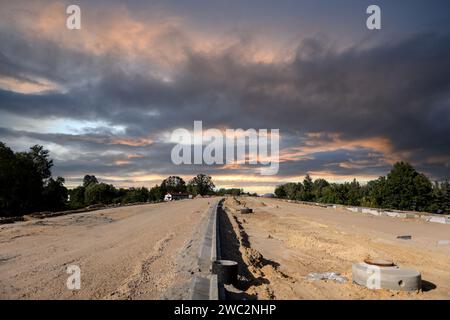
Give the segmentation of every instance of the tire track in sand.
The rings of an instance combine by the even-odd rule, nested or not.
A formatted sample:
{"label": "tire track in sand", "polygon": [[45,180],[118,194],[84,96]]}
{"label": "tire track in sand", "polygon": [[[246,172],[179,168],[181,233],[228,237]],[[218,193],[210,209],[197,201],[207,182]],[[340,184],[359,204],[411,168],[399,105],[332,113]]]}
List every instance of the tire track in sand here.
{"label": "tire track in sand", "polygon": [[172,233],[167,236],[159,240],[155,245],[151,253],[136,266],[134,272],[115,290],[103,299],[132,299],[138,296],[147,293],[142,291],[142,287],[147,286],[152,283],[155,276],[151,270],[151,267],[153,263],[163,256],[164,251],[168,244],[173,238],[175,234]]}

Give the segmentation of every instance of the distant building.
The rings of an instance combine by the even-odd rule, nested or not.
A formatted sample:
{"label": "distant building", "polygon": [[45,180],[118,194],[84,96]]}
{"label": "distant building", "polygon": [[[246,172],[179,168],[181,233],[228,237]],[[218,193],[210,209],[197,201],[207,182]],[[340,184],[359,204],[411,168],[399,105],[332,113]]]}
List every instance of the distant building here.
{"label": "distant building", "polygon": [[179,192],[180,193],[167,193],[164,197],[164,201],[182,200],[183,199],[191,199],[192,197],[191,195],[187,193],[183,193]]}

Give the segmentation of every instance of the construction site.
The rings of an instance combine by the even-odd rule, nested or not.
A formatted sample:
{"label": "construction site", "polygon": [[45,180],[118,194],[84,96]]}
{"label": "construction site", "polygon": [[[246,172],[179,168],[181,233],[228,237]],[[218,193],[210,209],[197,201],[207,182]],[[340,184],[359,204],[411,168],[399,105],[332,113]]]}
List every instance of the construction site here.
{"label": "construction site", "polygon": [[[228,198],[224,203],[224,209],[220,215],[223,256],[238,262],[239,272],[237,284],[227,293],[230,298],[285,299],[450,299],[450,247],[448,239],[450,234],[450,224],[428,222],[424,219],[402,218],[358,212],[345,207],[308,205],[274,199],[248,198],[238,199]],[[381,288],[369,288],[365,282],[360,283],[355,266],[372,262],[381,268]],[[418,270],[414,273],[401,272],[390,278],[384,274],[384,269],[393,268],[399,270]],[[410,288],[401,287],[409,280],[413,280]],[[251,212],[241,211],[243,207],[251,208]],[[366,272],[368,278],[372,273]]]}
{"label": "construction site", "polygon": [[[447,216],[425,215],[351,207],[329,206],[257,197],[214,197],[189,199],[155,204],[146,204],[50,217],[29,218],[12,224],[0,225],[0,299],[174,299],[229,300],[366,299],[450,299],[450,224]],[[80,266],[81,274],[81,287],[76,290],[67,289],[68,265]]]}

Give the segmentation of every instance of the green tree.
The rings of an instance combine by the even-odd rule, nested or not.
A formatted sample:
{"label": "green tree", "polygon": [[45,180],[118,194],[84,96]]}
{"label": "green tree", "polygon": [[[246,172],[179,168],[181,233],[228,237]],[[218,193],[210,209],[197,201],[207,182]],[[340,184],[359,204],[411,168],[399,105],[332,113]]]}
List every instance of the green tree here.
{"label": "green tree", "polygon": [[432,184],[424,175],[419,173],[408,163],[402,162],[398,162],[394,166],[390,173],[388,174],[384,185],[382,206],[384,207],[405,210],[422,210],[427,207],[430,203],[432,192]]}
{"label": "green tree", "polygon": [[212,193],[215,187],[215,186],[210,176],[200,173],[202,174],[199,174],[191,180],[190,180],[188,185],[189,187],[190,192],[195,195],[199,194],[200,195],[206,195]]}
{"label": "green tree", "polygon": [[75,188],[70,190],[69,189],[69,194],[70,198],[69,205],[72,209],[76,209],[84,207],[86,205],[85,200],[85,192],[86,188],[83,186],[79,186]]}
{"label": "green tree", "polygon": [[187,189],[185,181],[182,178],[178,176],[171,176],[162,181],[161,190],[164,195],[167,193],[173,193],[186,192]]}
{"label": "green tree", "polygon": [[43,191],[43,197],[44,203],[43,205],[44,209],[52,211],[59,211],[65,209],[67,201],[68,195],[68,191],[64,184],[65,180],[61,177],[57,177],[57,179],[50,178],[46,184]]}
{"label": "green tree", "polygon": [[283,199],[287,197],[287,193],[284,187],[284,185],[280,185],[276,187],[274,193],[277,198]]}
{"label": "green tree", "polygon": [[331,184],[327,186],[322,190],[321,202],[325,203],[334,204],[339,204],[339,201],[337,197],[337,192],[335,191],[336,187],[336,185],[335,184]]}
{"label": "green tree", "polygon": [[314,197],[315,201],[322,202],[323,192],[325,188],[329,186],[329,183],[324,179],[316,179],[313,184],[313,199]]}
{"label": "green tree", "polygon": [[164,197],[165,193],[164,195],[163,193],[160,186],[157,185],[153,187],[149,190],[149,200],[152,201],[161,201]]}
{"label": "green tree", "polygon": [[[40,161],[43,159],[38,157],[35,159],[28,152],[15,153],[3,143],[0,142],[0,216],[17,216],[39,210],[42,202],[43,180],[47,175],[41,170],[39,170],[39,165],[33,161],[36,160]],[[47,164],[52,162],[46,162]]]}
{"label": "green tree", "polygon": [[103,183],[90,183],[85,190],[85,202],[87,205],[100,204],[111,204],[116,197],[116,190],[114,186]]}
{"label": "green tree", "polygon": [[131,188],[127,190],[125,195],[123,198],[123,203],[147,202],[149,199],[149,191],[147,188],[143,187],[141,188]]}
{"label": "green tree", "polygon": [[94,184],[98,184],[98,181],[95,175],[85,175],[83,179],[83,185],[85,188],[89,186],[89,185],[93,183]]}
{"label": "green tree", "polygon": [[411,209],[422,211],[427,210],[431,204],[433,199],[433,188],[431,182],[424,174],[420,173],[414,177],[414,188],[413,205]]}
{"label": "green tree", "polygon": [[53,166],[53,161],[49,157],[49,151],[42,146],[38,145],[33,145],[28,152],[24,152],[18,153],[19,156],[28,158],[33,164],[37,173],[38,173],[43,181],[48,180],[51,176],[51,169]]}
{"label": "green tree", "polygon": [[293,183],[287,183],[284,185],[284,189],[286,193],[286,198],[292,200],[294,200],[298,198],[299,190],[301,190],[302,187],[301,184]]}
{"label": "green tree", "polygon": [[439,187],[441,196],[439,197],[438,202],[438,209],[444,211],[442,212],[450,213],[450,183],[447,179],[445,181],[441,183]]}
{"label": "green tree", "polygon": [[309,174],[307,174],[304,179],[303,182],[303,194],[302,199],[304,201],[312,201],[314,196],[313,193],[313,182]]}
{"label": "green tree", "polygon": [[355,179],[349,184],[347,184],[348,189],[347,192],[346,200],[346,204],[357,206],[361,205],[362,191],[359,182]]}
{"label": "green tree", "polygon": [[383,207],[384,200],[386,191],[386,177],[380,177],[376,180],[373,180],[368,182],[365,188],[365,195],[361,205],[378,208],[379,207]]}

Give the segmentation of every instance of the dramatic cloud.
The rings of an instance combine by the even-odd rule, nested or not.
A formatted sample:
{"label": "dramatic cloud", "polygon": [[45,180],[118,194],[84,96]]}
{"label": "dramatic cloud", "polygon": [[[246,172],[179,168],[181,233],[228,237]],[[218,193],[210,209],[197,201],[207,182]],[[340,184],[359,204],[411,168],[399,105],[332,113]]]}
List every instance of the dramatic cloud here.
{"label": "dramatic cloud", "polygon": [[[334,40],[332,35],[305,34],[296,42],[283,46],[248,31],[236,31],[221,34],[201,33],[187,19],[161,10],[148,15],[138,14],[135,7],[97,5],[86,12],[82,31],[65,30],[65,6],[60,2],[43,1],[29,6],[25,3],[2,4],[0,32],[0,139],[20,150],[36,142],[47,146],[55,157],[55,173],[68,177],[71,184],[77,184],[81,175],[91,173],[123,185],[158,183],[165,175],[178,174],[188,177],[200,171],[214,175],[219,186],[243,186],[250,190],[267,191],[281,181],[296,179],[307,173],[336,180],[360,179],[367,180],[386,173],[392,163],[401,160],[409,161],[436,180],[450,177],[450,35],[448,28],[384,37],[342,45]],[[205,127],[226,128],[279,128],[281,136],[280,173],[275,177],[259,177],[251,166],[174,166],[170,160],[171,145],[166,136],[176,127],[192,128],[194,120],[202,120]]]}

